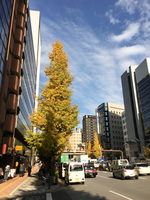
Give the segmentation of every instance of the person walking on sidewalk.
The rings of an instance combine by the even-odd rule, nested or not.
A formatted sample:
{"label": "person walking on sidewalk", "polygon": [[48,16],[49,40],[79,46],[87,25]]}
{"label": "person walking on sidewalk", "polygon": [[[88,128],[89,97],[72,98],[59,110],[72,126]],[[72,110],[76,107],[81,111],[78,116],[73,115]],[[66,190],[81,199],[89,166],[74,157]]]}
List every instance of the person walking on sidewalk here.
{"label": "person walking on sidewalk", "polygon": [[24,176],[25,169],[24,164],[20,164],[19,172],[19,176],[22,177]]}
{"label": "person walking on sidewalk", "polygon": [[28,176],[31,176],[31,165],[29,163],[28,167],[27,171],[28,169]]}
{"label": "person walking on sidewalk", "polygon": [[4,176],[4,180],[8,181],[6,180],[8,180],[8,176],[10,169],[10,165],[6,165],[5,170]]}

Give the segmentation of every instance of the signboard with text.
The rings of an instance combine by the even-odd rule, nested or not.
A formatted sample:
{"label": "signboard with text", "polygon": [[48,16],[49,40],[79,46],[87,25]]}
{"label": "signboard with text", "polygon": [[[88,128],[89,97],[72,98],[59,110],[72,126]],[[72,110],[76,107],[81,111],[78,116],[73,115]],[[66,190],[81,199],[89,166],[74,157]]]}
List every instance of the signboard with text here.
{"label": "signboard with text", "polygon": [[15,149],[17,151],[22,151],[23,150],[22,146],[16,146]]}

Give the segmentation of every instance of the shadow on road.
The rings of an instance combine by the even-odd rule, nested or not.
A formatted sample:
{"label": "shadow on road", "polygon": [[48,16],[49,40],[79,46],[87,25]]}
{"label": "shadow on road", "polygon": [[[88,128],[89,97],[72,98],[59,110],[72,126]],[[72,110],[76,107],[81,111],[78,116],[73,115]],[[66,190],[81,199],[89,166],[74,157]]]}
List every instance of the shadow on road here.
{"label": "shadow on road", "polygon": [[[98,194],[90,194],[89,192],[85,191],[84,190],[84,186],[86,189],[86,184],[84,185],[81,184],[71,184],[70,186],[66,186],[65,184],[51,185],[50,189],[48,189],[49,187],[47,182],[43,180],[40,180],[34,175],[30,177],[8,198],[6,199],[11,200],[17,200],[15,199],[22,200],[46,200],[46,197],[50,192],[53,200],[107,200],[105,197],[101,196]],[[81,185],[82,189],[83,190],[78,191],[74,190],[75,189],[71,186],[75,186],[73,185],[78,185],[80,188],[80,185]]]}

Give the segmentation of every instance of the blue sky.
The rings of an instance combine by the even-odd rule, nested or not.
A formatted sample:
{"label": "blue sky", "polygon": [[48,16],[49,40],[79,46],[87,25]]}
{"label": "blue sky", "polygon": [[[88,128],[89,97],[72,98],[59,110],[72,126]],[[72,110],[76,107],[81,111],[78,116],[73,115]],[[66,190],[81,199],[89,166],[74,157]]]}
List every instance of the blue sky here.
{"label": "blue sky", "polygon": [[82,128],[82,117],[85,115],[95,115],[95,108],[103,102],[110,102],[119,104],[123,104],[123,99],[121,83],[121,76],[130,65],[138,65],[143,61],[145,57],[149,57],[150,51],[150,0],[42,0],[29,0],[29,6],[30,10],[38,10],[41,14],[41,33],[42,41],[41,62],[40,85],[42,88],[47,81],[44,71],[44,66],[48,66],[49,64],[48,52],[52,52],[52,45],[57,39],[63,44],[65,53],[67,52],[69,59],[69,68],[71,71],[73,76],[75,76],[73,84],[73,97],[72,95],[73,104],[78,104],[80,112],[79,117],[80,121],[81,121],[78,127]]}

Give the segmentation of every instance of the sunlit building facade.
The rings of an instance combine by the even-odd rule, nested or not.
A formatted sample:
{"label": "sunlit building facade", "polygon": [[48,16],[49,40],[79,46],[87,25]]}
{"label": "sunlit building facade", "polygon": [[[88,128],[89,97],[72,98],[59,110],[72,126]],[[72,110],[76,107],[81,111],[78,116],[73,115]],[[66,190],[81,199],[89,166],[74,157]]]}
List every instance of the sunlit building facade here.
{"label": "sunlit building facade", "polygon": [[[113,152],[107,152],[107,158],[109,159],[113,159],[116,157],[120,158],[121,154],[119,151],[118,153],[117,150],[121,150],[124,154],[125,151],[124,144],[123,132],[122,127],[122,114],[124,111],[124,107],[123,105],[107,102],[108,103],[103,103],[99,105],[96,109],[97,119],[97,125],[99,140],[100,144],[104,150],[111,150],[109,149],[116,150]],[[117,152],[115,153],[114,153],[115,151]]]}
{"label": "sunlit building facade", "polygon": [[75,128],[77,129],[73,131],[72,134],[69,139],[69,142],[71,146],[71,150],[76,151],[76,150],[80,150],[81,146],[80,148],[80,144],[82,144],[82,136],[81,129],[79,128]]}

